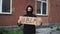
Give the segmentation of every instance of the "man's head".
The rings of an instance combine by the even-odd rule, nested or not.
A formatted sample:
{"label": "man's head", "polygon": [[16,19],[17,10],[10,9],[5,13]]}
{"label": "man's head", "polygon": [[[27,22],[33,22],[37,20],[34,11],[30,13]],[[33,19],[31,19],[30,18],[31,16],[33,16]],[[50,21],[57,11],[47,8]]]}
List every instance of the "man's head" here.
{"label": "man's head", "polygon": [[26,9],[26,11],[30,11],[33,12],[33,7],[30,5],[28,5]]}
{"label": "man's head", "polygon": [[33,7],[30,5],[28,5],[26,9],[26,15],[24,16],[30,16],[33,17],[31,16],[36,17],[33,13]]}
{"label": "man's head", "polygon": [[27,11],[31,11],[32,9],[33,8],[29,7],[28,6]]}

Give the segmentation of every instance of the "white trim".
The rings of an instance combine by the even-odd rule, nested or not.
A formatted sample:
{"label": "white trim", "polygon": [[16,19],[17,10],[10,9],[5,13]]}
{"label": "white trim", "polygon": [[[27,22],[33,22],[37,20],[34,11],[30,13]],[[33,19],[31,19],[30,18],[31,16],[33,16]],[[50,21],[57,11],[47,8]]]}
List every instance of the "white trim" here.
{"label": "white trim", "polygon": [[41,16],[43,12],[43,10],[42,12],[43,8],[43,2],[41,2]]}
{"label": "white trim", "polygon": [[2,10],[2,0],[0,0],[0,14]]}
{"label": "white trim", "polygon": [[42,0],[38,0],[36,1],[40,1]]}
{"label": "white trim", "polygon": [[46,9],[47,12],[46,12],[48,16],[48,3],[49,5],[48,1],[49,0],[47,0],[47,4]]}
{"label": "white trim", "polygon": [[[0,14],[12,14],[12,0],[10,0],[10,12],[4,12],[0,11]],[[0,0],[2,1],[4,0]],[[2,11],[2,8],[1,9]]]}
{"label": "white trim", "polygon": [[47,16],[47,14],[37,14],[35,15],[42,16]]}
{"label": "white trim", "polygon": [[[46,1],[38,0],[36,1],[41,1],[41,14],[37,13],[36,15],[48,15],[48,0]],[[46,14],[42,14],[42,10],[43,6],[42,8],[42,3],[46,3]]]}
{"label": "white trim", "polygon": [[10,2],[10,14],[12,14],[12,0]]}

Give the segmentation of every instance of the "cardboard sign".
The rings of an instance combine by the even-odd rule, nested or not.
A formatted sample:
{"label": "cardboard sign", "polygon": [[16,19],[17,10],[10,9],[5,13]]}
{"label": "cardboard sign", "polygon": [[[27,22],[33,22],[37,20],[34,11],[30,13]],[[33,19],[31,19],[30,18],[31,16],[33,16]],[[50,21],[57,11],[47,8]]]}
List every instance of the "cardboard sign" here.
{"label": "cardboard sign", "polygon": [[41,19],[37,17],[32,17],[20,16],[18,22],[22,24],[27,24],[36,25],[40,25],[41,21]]}

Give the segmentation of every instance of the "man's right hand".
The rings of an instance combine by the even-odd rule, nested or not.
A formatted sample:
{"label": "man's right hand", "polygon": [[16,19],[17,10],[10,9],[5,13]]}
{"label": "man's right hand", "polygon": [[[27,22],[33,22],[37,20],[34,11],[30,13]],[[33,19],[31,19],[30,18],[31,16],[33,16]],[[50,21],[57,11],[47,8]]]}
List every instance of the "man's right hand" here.
{"label": "man's right hand", "polygon": [[21,26],[23,24],[17,23],[18,26]]}

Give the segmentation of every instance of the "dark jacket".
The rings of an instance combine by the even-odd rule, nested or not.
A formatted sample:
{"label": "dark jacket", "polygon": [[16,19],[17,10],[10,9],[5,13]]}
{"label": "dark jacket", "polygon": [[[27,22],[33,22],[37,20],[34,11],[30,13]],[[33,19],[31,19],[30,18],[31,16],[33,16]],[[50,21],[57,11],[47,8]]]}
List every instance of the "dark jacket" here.
{"label": "dark jacket", "polygon": [[[37,16],[33,14],[33,9],[33,7],[29,5],[30,6],[27,6],[26,10],[26,14],[22,16],[34,17],[35,17]],[[28,11],[28,7],[31,7],[32,9],[31,11]],[[23,24],[18,24],[17,22],[18,26],[21,26]]]}

